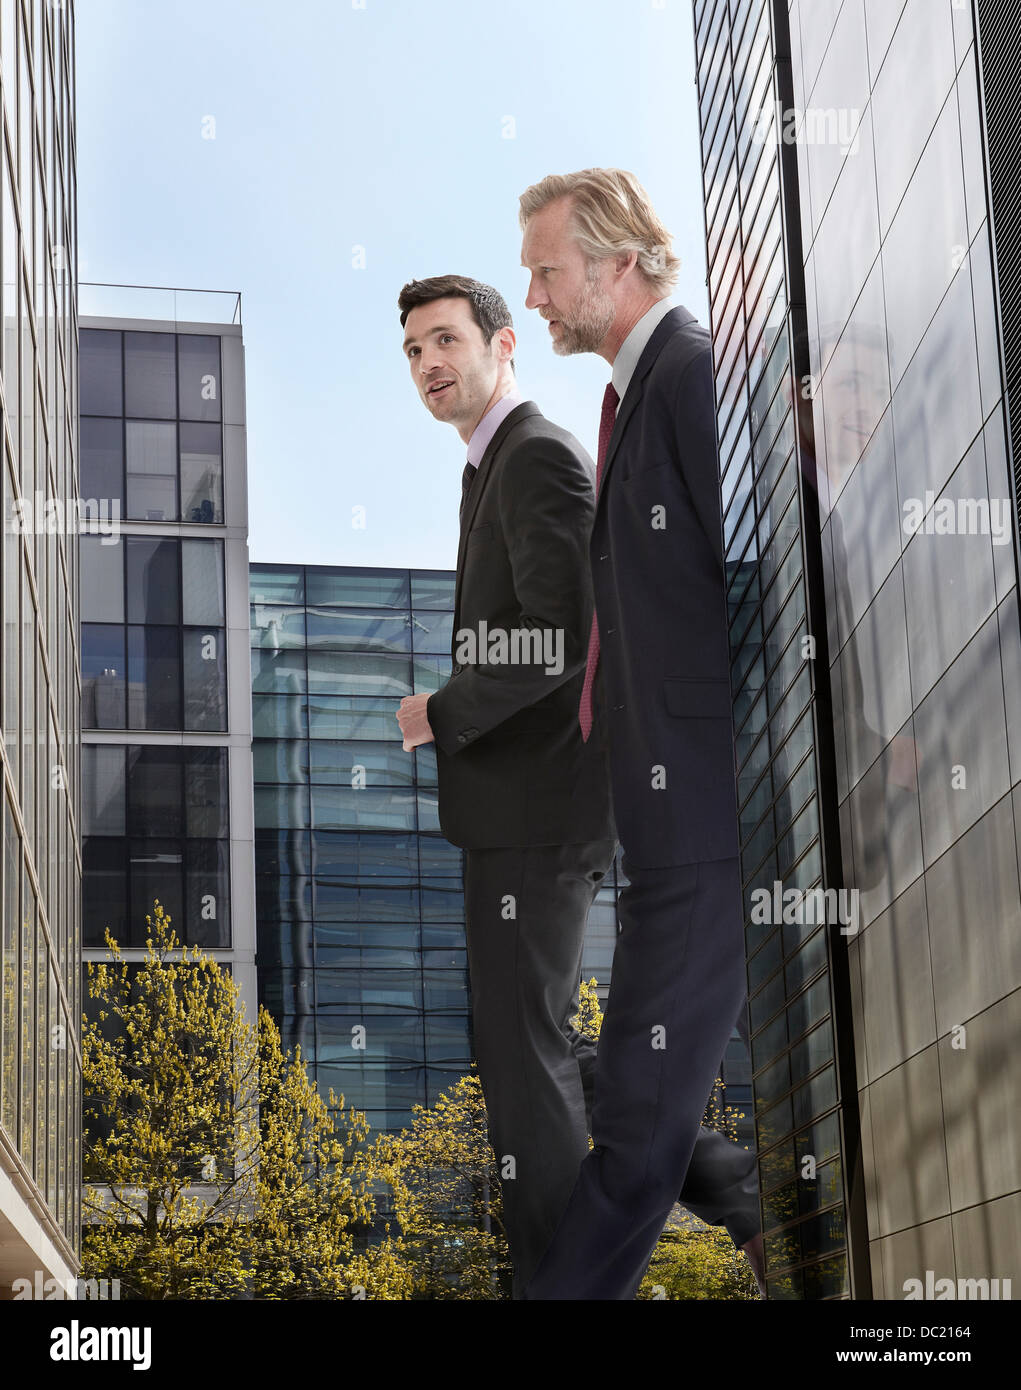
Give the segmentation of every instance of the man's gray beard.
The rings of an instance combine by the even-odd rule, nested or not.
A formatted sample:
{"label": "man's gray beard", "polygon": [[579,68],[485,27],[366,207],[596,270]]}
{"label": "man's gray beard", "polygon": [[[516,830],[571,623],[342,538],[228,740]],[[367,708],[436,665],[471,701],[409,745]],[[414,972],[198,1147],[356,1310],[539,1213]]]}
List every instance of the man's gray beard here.
{"label": "man's gray beard", "polygon": [[593,278],[586,280],[586,294],[577,318],[569,325],[561,318],[561,333],[553,342],[554,352],[559,355],[572,355],[585,352],[597,352],[613,323],[616,311],[612,298],[607,294],[600,292]]}

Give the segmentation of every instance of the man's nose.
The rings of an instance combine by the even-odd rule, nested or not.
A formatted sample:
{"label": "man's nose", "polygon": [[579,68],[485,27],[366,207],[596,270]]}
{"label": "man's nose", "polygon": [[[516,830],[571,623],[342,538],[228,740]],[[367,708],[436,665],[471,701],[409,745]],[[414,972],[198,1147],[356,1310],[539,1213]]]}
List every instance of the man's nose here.
{"label": "man's nose", "polygon": [[528,309],[536,308],[548,302],[548,298],[537,285],[536,277],[534,275],[530,278],[528,291],[525,301],[525,307]]}

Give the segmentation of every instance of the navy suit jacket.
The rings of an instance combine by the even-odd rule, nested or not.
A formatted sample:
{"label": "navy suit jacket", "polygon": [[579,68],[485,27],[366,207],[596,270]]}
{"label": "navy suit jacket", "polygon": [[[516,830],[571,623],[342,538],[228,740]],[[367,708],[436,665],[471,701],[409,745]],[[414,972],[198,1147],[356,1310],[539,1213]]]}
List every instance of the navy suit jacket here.
{"label": "navy suit jacket", "polygon": [[599,487],[590,550],[594,595],[600,631],[603,735],[607,737],[615,822],[624,853],[635,867],[666,867],[738,855],[737,802],[728,628],[710,335],[683,306],[676,306],[661,319],[642,354],[618,410]]}

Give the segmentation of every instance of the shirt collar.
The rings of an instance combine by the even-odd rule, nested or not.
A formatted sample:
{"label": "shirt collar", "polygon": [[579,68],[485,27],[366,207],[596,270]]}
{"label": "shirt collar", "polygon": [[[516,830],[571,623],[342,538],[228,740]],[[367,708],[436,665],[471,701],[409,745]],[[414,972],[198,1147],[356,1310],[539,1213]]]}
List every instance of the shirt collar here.
{"label": "shirt collar", "polygon": [[633,327],[617,352],[613,365],[611,380],[620,401],[623,400],[640,358],[658,324],[675,305],[668,296],[654,303]]}
{"label": "shirt collar", "polygon": [[515,386],[492,406],[487,411],[482,417],[469,440],[467,462],[478,468],[488,446],[500,425],[507,416],[515,407],[523,402],[524,398]]}

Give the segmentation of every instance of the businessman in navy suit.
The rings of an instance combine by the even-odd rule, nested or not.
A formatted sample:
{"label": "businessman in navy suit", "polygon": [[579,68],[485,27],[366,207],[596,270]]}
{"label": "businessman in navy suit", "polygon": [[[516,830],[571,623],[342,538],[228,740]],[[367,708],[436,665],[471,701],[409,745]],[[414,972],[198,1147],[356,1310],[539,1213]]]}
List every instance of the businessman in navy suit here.
{"label": "businessman in navy suit", "polygon": [[592,1125],[593,1150],[583,1161],[564,1215],[523,1295],[527,1299],[631,1299],[679,1192],[721,1207],[729,1233],[751,1262],[762,1291],[762,1247],[753,1154],[699,1126],[735,1022],[747,1043],[746,986],[727,614],[710,338],[691,313],[667,299],[678,272],[669,237],[637,180],[624,170],[592,169],[544,179],[521,195],[522,262],[531,274],[526,304],[547,321],[555,353],[597,352],[612,368],[600,419],[595,518],[589,547],[595,607],[579,710],[582,737],[597,741],[608,759],[614,817],[628,883],[619,900],[620,929],[596,1063]]}

